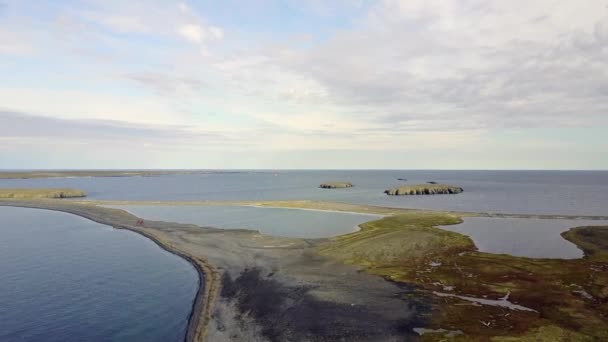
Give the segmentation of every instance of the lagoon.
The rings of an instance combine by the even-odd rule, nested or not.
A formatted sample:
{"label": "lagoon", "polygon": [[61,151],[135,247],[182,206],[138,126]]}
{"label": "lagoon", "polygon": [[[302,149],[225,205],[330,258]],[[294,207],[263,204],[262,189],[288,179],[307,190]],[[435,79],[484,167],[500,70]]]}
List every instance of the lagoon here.
{"label": "lagoon", "polygon": [[242,206],[207,206],[133,205],[107,206],[108,207],[123,209],[142,218],[150,220],[195,224],[201,226],[230,229],[244,229],[257,230],[267,235],[307,238],[321,238],[335,236],[349,233],[359,230],[358,225],[368,221],[376,220],[383,216],[378,215],[312,210]]}
{"label": "lagoon", "polygon": [[608,221],[592,220],[548,219],[518,218],[503,218],[469,217],[461,224],[445,226],[441,226],[442,229],[457,232],[471,237],[479,251],[493,253],[535,258],[549,258],[574,259],[583,257],[583,252],[572,243],[561,237],[561,233],[573,227],[597,225],[608,225]]}

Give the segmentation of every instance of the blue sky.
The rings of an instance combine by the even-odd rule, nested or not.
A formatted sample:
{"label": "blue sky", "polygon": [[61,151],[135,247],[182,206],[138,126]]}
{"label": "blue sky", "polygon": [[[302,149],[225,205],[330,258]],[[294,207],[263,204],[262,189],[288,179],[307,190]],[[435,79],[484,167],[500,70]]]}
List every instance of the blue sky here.
{"label": "blue sky", "polygon": [[608,169],[608,9],[606,1],[489,1],[473,0],[433,1],[406,0],[366,1],[294,1],[117,1],[113,0],[45,1],[0,0],[0,168],[315,168],[492,169]]}

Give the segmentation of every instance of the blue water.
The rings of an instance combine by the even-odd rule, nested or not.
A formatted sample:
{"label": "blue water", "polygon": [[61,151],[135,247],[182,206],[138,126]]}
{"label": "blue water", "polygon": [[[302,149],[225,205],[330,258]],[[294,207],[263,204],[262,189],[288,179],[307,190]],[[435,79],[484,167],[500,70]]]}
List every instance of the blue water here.
{"label": "blue water", "polygon": [[444,226],[440,228],[470,236],[480,251],[485,252],[535,258],[548,258],[575,259],[583,256],[583,252],[572,243],[561,237],[561,233],[571,228],[581,226],[608,225],[608,221],[588,220],[544,219],[500,218],[471,217],[473,218],[464,218],[463,224]]}
{"label": "blue water", "polygon": [[241,228],[255,230],[268,235],[309,238],[316,238],[329,237],[357,231],[359,224],[381,218],[379,215],[374,215],[347,213],[293,209],[225,206],[148,206],[126,205],[112,207],[126,210],[141,218],[173,222],[196,224],[202,226],[210,226],[218,228]]}
{"label": "blue water", "polygon": [[[87,190],[90,198],[99,199],[149,200],[278,200],[301,199],[324,200],[397,207],[468,211],[484,211],[506,213],[536,213],[574,215],[608,215],[608,171],[430,171],[414,170],[334,171],[300,171],[250,172],[223,174],[172,175],[152,177],[39,179],[21,180],[0,180],[0,187],[72,187]],[[402,184],[433,181],[461,186],[465,189],[465,193],[454,195],[418,196],[386,196],[384,190]],[[318,189],[320,183],[334,180],[354,182],[355,187],[347,189]],[[408,182],[401,182],[396,178],[407,178]]]}
{"label": "blue water", "polygon": [[198,287],[198,275],[192,266],[184,260],[161,249],[151,241],[132,232],[116,230],[73,215],[36,209],[0,207],[0,341],[183,341],[192,302]]}

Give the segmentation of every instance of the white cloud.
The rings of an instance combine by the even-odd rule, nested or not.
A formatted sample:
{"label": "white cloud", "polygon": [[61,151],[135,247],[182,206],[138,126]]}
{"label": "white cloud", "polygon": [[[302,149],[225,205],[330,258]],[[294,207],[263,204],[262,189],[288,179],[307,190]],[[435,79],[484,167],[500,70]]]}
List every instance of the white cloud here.
{"label": "white cloud", "polygon": [[204,39],[205,37],[202,29],[200,26],[192,24],[187,24],[179,27],[177,31],[181,36],[195,43],[201,43]]}
{"label": "white cloud", "polygon": [[73,9],[65,10],[63,15],[74,21],[84,21],[101,25],[111,31],[118,33],[131,33],[157,35],[169,37],[176,36],[197,44],[212,40],[218,40],[223,38],[223,29],[210,24],[201,16],[184,3],[175,4],[170,2],[133,2],[97,1],[94,7],[86,10],[80,9]]}
{"label": "white cloud", "polygon": [[206,41],[215,40],[219,40],[223,38],[223,32],[220,28],[213,26],[206,27],[206,28],[196,24],[187,24],[179,26],[176,32],[184,38],[194,43],[200,44]]}
{"label": "white cloud", "polygon": [[[234,27],[216,27],[211,13],[200,13],[186,3],[97,1],[87,7],[58,11],[72,25],[74,36],[39,33],[36,39],[0,28],[0,53],[22,53],[34,45],[45,52],[56,68],[40,76],[47,83],[36,88],[8,84],[0,88],[3,107],[64,119],[124,120],[140,124],[179,125],[240,137],[233,144],[241,149],[296,150],[314,149],[321,150],[439,149],[443,146],[473,147],[487,131],[543,128],[608,127],[608,16],[605,1],[589,0],[583,4],[549,0],[494,2],[471,0],[431,2],[418,0],[375,2],[367,13],[353,18],[340,18],[339,28],[303,28],[293,36],[309,36],[309,40],[284,38]],[[304,12],[339,17],[337,5],[318,4]],[[71,52],[84,46],[113,58],[93,60]],[[35,44],[49,38],[43,49]],[[146,34],[156,39],[140,39]]]}
{"label": "white cloud", "polygon": [[153,98],[135,98],[123,95],[96,93],[80,90],[62,90],[40,89],[21,87],[5,87],[0,87],[1,108],[6,109],[12,109],[24,112],[64,119],[82,119],[127,120],[135,123],[158,124],[179,124],[184,122],[168,104]]}

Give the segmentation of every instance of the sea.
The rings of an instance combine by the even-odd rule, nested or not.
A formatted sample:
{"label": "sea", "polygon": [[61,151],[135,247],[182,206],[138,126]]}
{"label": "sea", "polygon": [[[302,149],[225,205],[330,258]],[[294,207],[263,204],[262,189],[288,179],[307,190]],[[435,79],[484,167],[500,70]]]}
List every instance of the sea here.
{"label": "sea", "polygon": [[[224,172],[217,170],[213,173],[197,174],[167,175],[150,177],[63,178],[53,179],[23,179],[0,180],[0,187],[70,187],[86,190],[90,199],[183,201],[202,200],[295,200],[299,199],[322,200],[406,208],[507,213],[576,215],[608,215],[608,171],[477,171],[411,170],[276,170],[247,170]],[[464,192],[458,195],[428,196],[387,196],[383,191],[396,186],[433,181],[464,187]],[[318,184],[331,181],[351,181],[355,186],[347,189],[320,189]],[[397,178],[408,179],[403,182]]]}
{"label": "sea", "polygon": [[198,273],[188,262],[163,250],[150,240],[130,231],[118,230],[69,214],[37,209],[0,207],[0,341],[183,341],[193,301],[199,285]]}

